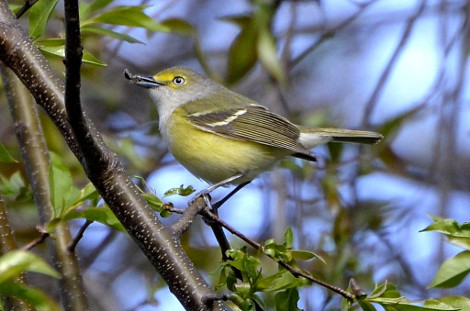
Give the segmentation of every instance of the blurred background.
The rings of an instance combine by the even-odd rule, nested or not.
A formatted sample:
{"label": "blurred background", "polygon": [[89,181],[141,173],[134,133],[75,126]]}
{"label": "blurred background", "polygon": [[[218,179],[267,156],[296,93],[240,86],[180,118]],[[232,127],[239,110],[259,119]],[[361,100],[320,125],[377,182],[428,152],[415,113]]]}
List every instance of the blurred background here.
{"label": "blurred background", "polygon": [[[124,68],[136,73],[151,74],[174,65],[187,66],[204,74],[299,124],[364,129],[381,132],[386,138],[376,146],[330,145],[314,149],[320,159],[317,165],[289,158],[275,170],[264,174],[230,200],[220,211],[221,218],[256,241],[274,238],[280,242],[288,225],[293,229],[296,248],[316,252],[326,260],[307,262],[303,267],[321,279],[345,288],[353,277],[368,292],[377,282],[392,281],[411,300],[452,294],[470,297],[470,282],[466,281],[451,291],[427,289],[441,263],[458,252],[435,233],[419,232],[432,223],[431,215],[468,222],[470,199],[470,111],[468,83],[469,29],[469,2],[462,0],[347,0],[279,1],[273,14],[271,28],[280,66],[263,62],[253,47],[245,17],[256,15],[259,10],[255,2],[235,0],[217,1],[162,0],[140,2],[148,7],[145,12],[159,22],[173,23],[179,31],[161,33],[121,26],[112,29],[138,38],[143,44],[118,41],[112,38],[84,36],[84,47],[105,63],[106,67],[83,65],[82,96],[89,116],[104,134],[107,142],[126,165],[131,175],[142,176],[159,197],[171,188],[190,184],[198,191],[208,186],[190,174],[172,158],[158,134],[158,116],[147,93],[124,79]],[[78,247],[93,310],[179,310],[180,306],[150,265],[127,236],[95,222],[86,232]],[[220,252],[210,229],[199,218],[184,237],[184,244],[190,256],[212,282],[216,281],[215,268],[220,260]],[[339,310],[340,298],[314,284],[301,290],[299,307],[309,310]],[[33,210],[12,210],[13,227],[27,239],[29,226],[38,222]],[[77,177],[83,175],[50,124],[44,121],[49,146],[75,167]],[[0,139],[5,145],[16,143],[3,96],[0,103]],[[63,32],[61,8],[57,8],[47,30],[52,34]],[[163,199],[183,209],[188,198],[173,196]],[[229,236],[234,247],[244,245],[238,238]],[[213,198],[222,197],[230,189],[220,189]],[[61,73],[64,68],[59,60],[51,58]],[[268,274],[273,265],[266,259],[264,271]],[[78,221],[71,224],[75,233],[83,223]],[[136,4],[117,0],[113,5]],[[170,224],[178,217],[172,216],[164,220]],[[245,61],[255,59],[249,67]]]}

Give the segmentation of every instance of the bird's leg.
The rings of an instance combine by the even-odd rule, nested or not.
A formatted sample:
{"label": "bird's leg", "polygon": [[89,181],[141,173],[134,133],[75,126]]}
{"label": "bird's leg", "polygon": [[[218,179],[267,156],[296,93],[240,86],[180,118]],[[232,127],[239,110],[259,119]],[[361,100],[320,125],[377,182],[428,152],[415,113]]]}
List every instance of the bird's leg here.
{"label": "bird's leg", "polygon": [[212,208],[212,204],[210,202],[210,198],[209,194],[216,189],[222,186],[225,186],[229,184],[233,181],[244,176],[244,173],[239,173],[219,182],[214,184],[203,190],[197,193],[193,197],[188,203],[188,205],[189,205],[193,204],[196,199],[201,196],[203,197],[208,207]]}
{"label": "bird's leg", "polygon": [[212,208],[213,208],[215,212],[221,206],[229,199],[240,190],[252,181],[247,181],[236,186],[236,188],[234,189],[227,195],[220,200],[213,204],[212,203]]}

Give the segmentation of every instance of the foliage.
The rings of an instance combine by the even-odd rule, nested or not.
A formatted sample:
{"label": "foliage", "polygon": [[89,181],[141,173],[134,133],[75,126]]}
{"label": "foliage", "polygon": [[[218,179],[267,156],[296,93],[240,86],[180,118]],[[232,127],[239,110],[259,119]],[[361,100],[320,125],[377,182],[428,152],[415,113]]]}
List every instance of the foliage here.
{"label": "foliage", "polygon": [[[82,2],[80,4],[81,32],[85,39],[90,35],[109,36],[116,39],[132,43],[143,43],[129,35],[114,31],[103,26],[115,25],[139,27],[152,31],[165,32],[169,31],[170,29],[158,23],[143,12],[148,7],[144,6],[125,6],[109,7],[113,1],[105,0],[98,0],[90,3]],[[35,40],[35,42],[41,51],[47,54],[63,58],[65,57],[65,38],[53,38],[39,39],[45,35],[47,24],[59,0],[53,1],[42,1],[32,7],[29,18],[30,37]],[[105,66],[106,64],[102,62],[85,49],[83,56],[83,62],[94,65]]]}
{"label": "foliage", "polygon": [[18,250],[14,250],[0,256],[0,293],[2,296],[13,297],[23,300],[35,306],[38,310],[45,311],[59,311],[60,308],[56,302],[50,297],[40,290],[23,284],[16,280],[26,271],[30,271],[47,275],[57,278],[61,276],[40,257],[30,252]]}
{"label": "foliage", "polygon": [[[293,239],[292,232],[289,227],[284,234],[285,241],[281,244],[276,244],[272,239],[265,242],[261,248],[256,257],[248,254],[246,247],[236,250],[231,250],[227,251],[228,260],[221,263],[217,288],[226,288],[232,292],[229,300],[242,310],[256,310],[256,305],[264,305],[262,298],[256,293],[275,293],[274,299],[275,299],[276,310],[298,310],[297,305],[299,299],[298,288],[308,285],[308,281],[304,279],[294,277],[291,272],[279,266],[279,271],[269,276],[264,276],[260,268],[261,264],[259,257],[261,253],[275,260],[282,260],[292,265],[297,266],[296,259],[303,260],[308,260],[319,257],[308,251],[292,250]],[[236,273],[241,273],[242,279],[238,278]]]}
{"label": "foliage", "polygon": [[430,286],[431,287],[451,288],[459,285],[470,272],[470,223],[458,224],[454,219],[445,219],[438,217],[433,217],[434,223],[421,231],[432,231],[441,233],[447,238],[448,242],[466,250],[447,260],[442,264]]}
{"label": "foliage", "polygon": [[99,206],[100,198],[94,186],[90,183],[81,189],[74,187],[71,173],[68,168],[57,155],[52,154],[50,172],[50,183],[55,214],[46,227],[48,231],[53,231],[56,225],[61,222],[79,218],[84,218],[90,221],[95,221],[100,222],[113,228],[124,232],[125,230],[110,209],[104,205]]}

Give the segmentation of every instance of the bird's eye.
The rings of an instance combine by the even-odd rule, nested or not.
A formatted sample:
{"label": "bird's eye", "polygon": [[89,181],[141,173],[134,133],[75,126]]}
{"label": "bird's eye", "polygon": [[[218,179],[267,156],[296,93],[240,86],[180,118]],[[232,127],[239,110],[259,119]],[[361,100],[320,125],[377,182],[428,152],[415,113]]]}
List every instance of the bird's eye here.
{"label": "bird's eye", "polygon": [[185,83],[185,79],[182,77],[178,76],[173,79],[173,83],[176,85],[181,85]]}

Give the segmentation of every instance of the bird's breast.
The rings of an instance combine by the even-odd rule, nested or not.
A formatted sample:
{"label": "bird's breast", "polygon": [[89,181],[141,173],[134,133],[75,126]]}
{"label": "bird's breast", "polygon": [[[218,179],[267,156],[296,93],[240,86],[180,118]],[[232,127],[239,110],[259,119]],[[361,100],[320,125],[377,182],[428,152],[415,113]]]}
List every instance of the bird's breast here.
{"label": "bird's breast", "polygon": [[234,182],[236,184],[254,179],[260,173],[271,168],[282,157],[287,155],[287,151],[253,142],[232,139],[199,129],[190,123],[185,116],[182,110],[175,109],[165,128],[161,128],[161,132],[163,137],[167,143],[169,150],[178,162],[184,166],[195,176],[211,183],[215,183],[226,179],[240,173],[246,174],[243,179],[239,179]]}

